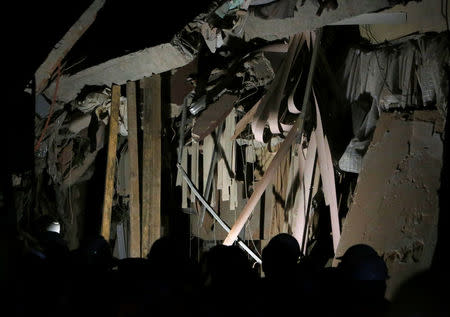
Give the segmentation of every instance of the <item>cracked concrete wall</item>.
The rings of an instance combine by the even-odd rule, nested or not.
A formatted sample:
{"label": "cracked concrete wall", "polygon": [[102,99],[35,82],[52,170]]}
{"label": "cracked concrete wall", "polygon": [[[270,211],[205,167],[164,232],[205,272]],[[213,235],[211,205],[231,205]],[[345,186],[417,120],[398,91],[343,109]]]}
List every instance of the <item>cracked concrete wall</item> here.
{"label": "cracked concrete wall", "polygon": [[[378,121],[373,140],[364,158],[363,165],[354,194],[352,204],[343,226],[341,239],[335,256],[340,256],[351,246],[358,243],[364,243],[373,247],[385,260],[388,267],[390,278],[387,283],[386,297],[390,299],[400,284],[416,273],[430,267],[436,244],[439,209],[439,201],[440,175],[442,166],[443,144],[440,134],[436,131],[434,123],[429,118],[423,121],[421,111],[411,116],[403,114],[383,113]],[[436,111],[426,111],[439,120],[440,116]]]}

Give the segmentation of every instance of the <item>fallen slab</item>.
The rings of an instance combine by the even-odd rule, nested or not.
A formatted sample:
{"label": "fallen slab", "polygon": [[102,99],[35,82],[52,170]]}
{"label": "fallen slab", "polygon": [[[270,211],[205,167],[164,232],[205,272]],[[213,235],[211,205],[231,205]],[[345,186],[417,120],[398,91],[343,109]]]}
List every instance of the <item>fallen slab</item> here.
{"label": "fallen slab", "polygon": [[[84,86],[110,86],[113,84],[120,85],[124,84],[128,81],[135,81],[155,74],[159,74],[177,68],[181,67],[191,62],[195,56],[191,55],[187,55],[171,43],[167,43],[152,47],[120,57],[112,59],[103,63],[84,70],[71,76],[61,76],[57,97],[58,101],[67,103],[75,99]],[[55,82],[53,82],[45,92],[45,96],[52,96],[55,88]]]}
{"label": "fallen slab", "polygon": [[429,111],[430,115],[425,119],[422,113],[405,118],[402,114],[382,113],[377,125],[372,142],[365,156],[349,212],[344,223],[336,257],[342,256],[347,249],[353,245],[363,243],[372,246],[386,261],[390,278],[387,281],[386,296],[389,300],[401,284],[417,273],[430,267],[436,246],[439,211],[439,199],[440,177],[443,160],[443,143],[440,135],[435,128],[436,123],[430,122],[430,118],[440,116],[439,111]]}

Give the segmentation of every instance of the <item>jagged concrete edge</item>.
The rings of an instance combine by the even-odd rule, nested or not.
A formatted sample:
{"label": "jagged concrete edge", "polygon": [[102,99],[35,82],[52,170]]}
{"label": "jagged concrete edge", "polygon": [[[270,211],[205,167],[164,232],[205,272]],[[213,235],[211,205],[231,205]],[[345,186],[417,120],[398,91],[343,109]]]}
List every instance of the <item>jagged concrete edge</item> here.
{"label": "jagged concrete edge", "polygon": [[[71,76],[62,76],[60,80],[57,96],[57,101],[67,103],[75,99],[84,86],[93,85],[104,86],[110,86],[113,84],[121,85],[129,81],[139,80],[145,77],[160,73],[184,66],[193,60],[195,56],[192,54],[187,55],[180,51],[177,47],[170,43],[166,43],[153,47],[149,48],[120,57],[112,59],[103,63],[84,70]],[[56,84],[55,80],[44,93],[48,98],[52,97]]]}
{"label": "jagged concrete edge", "polygon": [[266,40],[271,41],[287,37],[306,30],[313,30],[318,28],[347,18],[365,13],[376,11],[385,8],[390,7],[388,0],[342,0],[338,2],[339,5],[337,9],[328,11],[325,9],[320,16],[316,16],[316,12],[318,8],[312,1],[308,1],[302,6],[300,6],[302,0],[297,0],[297,8],[292,18],[280,19],[274,19],[266,20],[250,14],[244,28],[244,39],[248,41],[255,38],[260,38]]}

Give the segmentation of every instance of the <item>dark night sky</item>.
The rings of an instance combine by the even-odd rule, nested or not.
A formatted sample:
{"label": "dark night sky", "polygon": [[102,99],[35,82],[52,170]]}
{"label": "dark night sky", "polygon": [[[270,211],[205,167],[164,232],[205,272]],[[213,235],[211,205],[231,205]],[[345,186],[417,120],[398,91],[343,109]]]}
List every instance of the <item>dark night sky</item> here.
{"label": "dark night sky", "polygon": [[[33,103],[31,97],[23,93],[26,83],[30,81],[35,71],[45,59],[51,49],[77,20],[93,0],[76,0],[72,1],[11,1],[2,5],[3,13],[9,18],[2,20],[3,79],[7,85],[5,102],[6,114],[2,115],[8,136],[7,141],[9,168],[13,171],[28,170],[32,165],[33,129]],[[96,20],[74,47],[67,57],[67,67],[83,59],[83,64],[77,65],[79,71],[80,67],[88,67],[137,50],[167,42],[192,19],[207,8],[211,0],[181,1],[106,0],[106,4],[99,13]]]}

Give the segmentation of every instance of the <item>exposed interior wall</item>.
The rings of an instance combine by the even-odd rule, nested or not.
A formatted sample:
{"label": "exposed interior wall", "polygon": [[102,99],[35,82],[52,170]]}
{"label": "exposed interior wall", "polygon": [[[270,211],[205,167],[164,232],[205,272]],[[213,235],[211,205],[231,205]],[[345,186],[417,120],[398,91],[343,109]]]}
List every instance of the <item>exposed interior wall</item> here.
{"label": "exposed interior wall", "polygon": [[440,117],[437,111],[416,111],[412,115],[395,113],[382,113],[377,125],[372,142],[364,158],[363,165],[353,197],[353,202],[342,229],[342,234],[336,256],[341,256],[353,244],[364,243],[373,246],[378,253],[383,256],[388,267],[390,278],[388,282],[386,295],[389,300],[401,283],[420,271],[430,267],[436,245],[439,210],[439,193],[443,148],[442,135],[436,131],[435,120],[440,121]]}

